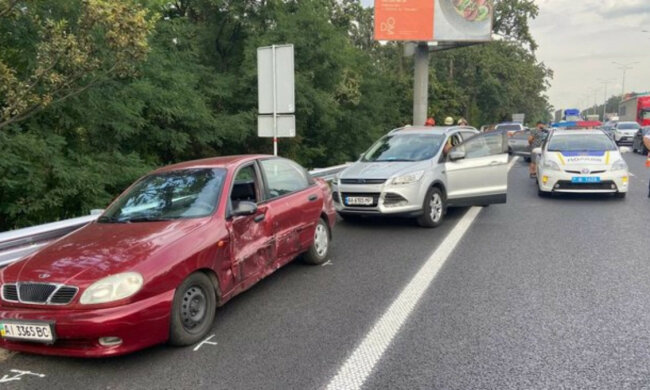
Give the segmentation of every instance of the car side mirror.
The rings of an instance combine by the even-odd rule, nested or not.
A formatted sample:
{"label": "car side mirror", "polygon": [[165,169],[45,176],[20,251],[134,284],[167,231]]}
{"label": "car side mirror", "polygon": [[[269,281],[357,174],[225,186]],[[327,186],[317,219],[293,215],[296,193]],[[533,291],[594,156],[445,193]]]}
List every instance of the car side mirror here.
{"label": "car side mirror", "polygon": [[457,160],[464,159],[466,156],[466,154],[464,150],[460,149],[455,149],[450,152],[449,157],[451,161],[455,161]]}
{"label": "car side mirror", "polygon": [[533,154],[540,155],[542,154],[542,149],[539,147],[537,147],[532,150],[532,152]]}
{"label": "car side mirror", "polygon": [[257,211],[257,207],[256,203],[249,201],[237,201],[233,206],[233,210],[231,214],[233,217],[242,216],[254,215]]}

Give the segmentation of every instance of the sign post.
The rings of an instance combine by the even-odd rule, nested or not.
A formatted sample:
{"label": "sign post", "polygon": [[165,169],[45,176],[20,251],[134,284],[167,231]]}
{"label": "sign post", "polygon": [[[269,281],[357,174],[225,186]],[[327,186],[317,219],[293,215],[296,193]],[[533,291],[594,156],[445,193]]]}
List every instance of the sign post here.
{"label": "sign post", "polygon": [[273,141],[274,156],[278,154],[278,137],[295,137],[295,114],[294,49],[293,45],[274,45],[267,47],[261,47],[257,49],[258,82],[258,137],[271,137]]}
{"label": "sign post", "polygon": [[428,107],[428,77],[430,56],[429,51],[444,50],[460,47],[491,40],[493,11],[492,0],[467,0],[463,1],[443,0],[375,0],[375,19],[374,34],[375,40],[386,41],[407,41],[414,42],[414,82],[413,125],[423,125],[426,119]]}

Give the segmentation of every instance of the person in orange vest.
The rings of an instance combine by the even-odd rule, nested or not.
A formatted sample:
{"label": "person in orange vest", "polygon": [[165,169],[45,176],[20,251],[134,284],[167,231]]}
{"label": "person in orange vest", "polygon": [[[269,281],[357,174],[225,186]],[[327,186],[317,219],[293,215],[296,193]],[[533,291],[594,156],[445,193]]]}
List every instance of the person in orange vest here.
{"label": "person in orange vest", "polygon": [[435,126],[435,122],[434,118],[430,117],[426,119],[425,126]]}

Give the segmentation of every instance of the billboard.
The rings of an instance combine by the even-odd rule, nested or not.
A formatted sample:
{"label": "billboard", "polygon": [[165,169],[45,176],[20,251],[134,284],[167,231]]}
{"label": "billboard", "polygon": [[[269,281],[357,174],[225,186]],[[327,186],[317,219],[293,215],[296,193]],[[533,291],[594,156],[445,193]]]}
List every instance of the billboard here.
{"label": "billboard", "polygon": [[478,42],[491,40],[493,13],[493,0],[375,0],[375,40],[382,40]]}

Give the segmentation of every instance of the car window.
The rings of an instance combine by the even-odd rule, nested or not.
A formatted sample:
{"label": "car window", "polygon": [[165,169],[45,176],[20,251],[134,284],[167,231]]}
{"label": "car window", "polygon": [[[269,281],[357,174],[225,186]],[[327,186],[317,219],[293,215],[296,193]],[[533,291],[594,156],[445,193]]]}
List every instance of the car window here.
{"label": "car window", "polygon": [[572,135],[555,135],[549,140],[548,151],[598,151],[617,150],[616,146],[612,140],[604,134],[576,135],[570,134]]}
{"label": "car window", "polygon": [[257,203],[259,202],[259,186],[254,164],[250,164],[241,168],[240,168],[236,174],[231,190],[230,197],[233,207],[236,206],[236,202],[243,201],[249,201]]}
{"label": "car window", "polygon": [[513,134],[512,137],[514,139],[528,139],[530,135],[530,130],[527,130],[523,131],[519,131]]}
{"label": "car window", "polygon": [[125,194],[118,199],[104,214],[97,222],[103,223],[122,222],[144,222],[149,221],[200,217],[210,215],[216,208],[226,174],[226,169],[209,169],[190,169],[159,173],[147,176],[138,182]]}
{"label": "car window", "polygon": [[269,159],[261,161],[261,166],[266,178],[267,186],[267,199],[271,199],[307,188],[310,184],[310,180],[306,171],[300,166],[290,161],[283,159]]}
{"label": "car window", "polygon": [[436,155],[442,143],[443,138],[443,134],[401,133],[386,136],[377,141],[363,156],[361,161],[366,162],[408,161],[420,161],[432,158]]}
{"label": "car window", "polygon": [[462,139],[466,141],[467,140],[475,136],[478,133],[476,133],[472,131],[461,131]]}
{"label": "car window", "polygon": [[487,134],[472,138],[457,147],[465,152],[465,158],[468,159],[484,157],[492,155],[504,153],[503,135],[499,133],[485,133]]}
{"label": "car window", "polygon": [[519,125],[498,125],[496,128],[496,130],[501,131],[518,131],[522,129],[523,128]]}
{"label": "car window", "polygon": [[619,123],[617,126],[618,129],[625,130],[639,129],[640,127],[641,126],[637,123]]}

